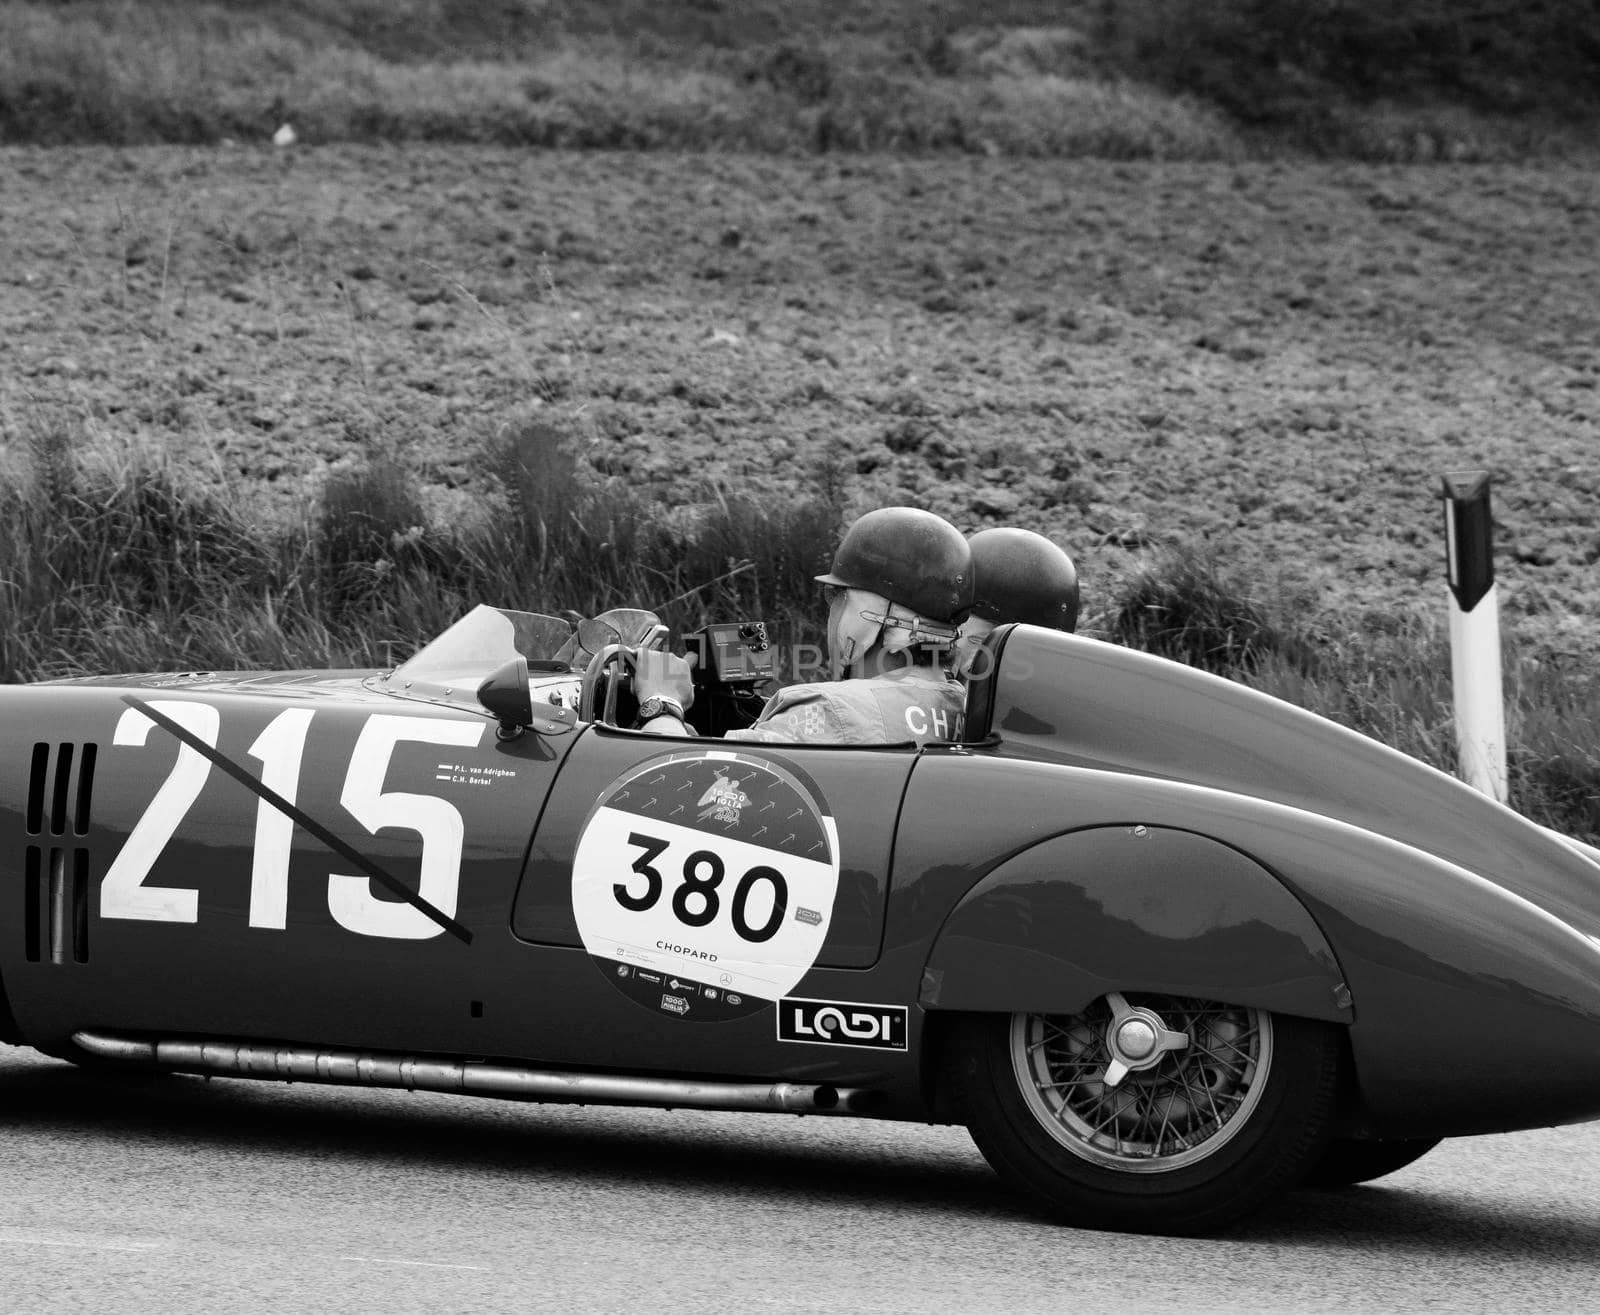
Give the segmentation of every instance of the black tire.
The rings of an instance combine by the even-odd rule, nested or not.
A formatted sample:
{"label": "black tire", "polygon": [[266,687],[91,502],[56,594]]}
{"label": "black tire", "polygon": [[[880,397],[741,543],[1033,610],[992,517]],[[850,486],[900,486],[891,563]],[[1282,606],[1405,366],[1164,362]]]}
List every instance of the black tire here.
{"label": "black tire", "polygon": [[1373,1141],[1338,1138],[1331,1141],[1321,1158],[1306,1177],[1305,1186],[1323,1189],[1346,1188],[1380,1178],[1412,1164],[1439,1144],[1440,1139],[1420,1139]]}
{"label": "black tire", "polygon": [[[1000,1176],[1059,1220],[1075,1227],[1190,1236],[1222,1229],[1298,1183],[1322,1158],[1331,1135],[1342,1051],[1332,1025],[1211,1002],[1153,994],[1103,997],[1078,1016],[974,1015],[963,1020],[952,1041],[953,1095],[976,1144]],[[1104,1082],[1115,1018],[1127,1019],[1129,1009],[1162,1022],[1174,1046],[1185,1036],[1184,1048],[1158,1051],[1110,1088]],[[1093,1130],[1103,1115],[1115,1133]]]}

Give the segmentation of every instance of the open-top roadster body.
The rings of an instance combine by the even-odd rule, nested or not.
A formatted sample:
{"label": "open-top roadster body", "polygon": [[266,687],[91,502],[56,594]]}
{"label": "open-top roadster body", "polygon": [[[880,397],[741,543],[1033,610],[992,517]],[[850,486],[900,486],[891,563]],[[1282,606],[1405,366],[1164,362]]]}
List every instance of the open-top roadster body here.
{"label": "open-top roadster body", "polygon": [[[1001,628],[970,696],[964,742],[860,749],[652,736],[611,725],[627,653],[615,645],[589,653],[563,621],[480,608],[394,672],[173,673],[69,680],[0,690],[9,750],[0,760],[0,1038],[76,1061],[195,1073],[411,1087],[537,1101],[610,1102],[965,1122],[997,1170],[1069,1223],[1136,1230],[1199,1231],[1223,1225],[1297,1182],[1354,1183],[1408,1163],[1442,1137],[1600,1118],[1600,858],[1408,757],[1243,686],[1108,644],[1026,627]],[[753,628],[721,627],[717,665],[758,652]]]}

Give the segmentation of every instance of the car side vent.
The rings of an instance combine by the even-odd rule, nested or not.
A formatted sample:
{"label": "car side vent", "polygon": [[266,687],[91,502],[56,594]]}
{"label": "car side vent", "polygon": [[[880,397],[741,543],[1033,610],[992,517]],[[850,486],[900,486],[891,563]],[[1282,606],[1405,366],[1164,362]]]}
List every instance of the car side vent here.
{"label": "car side vent", "polygon": [[33,748],[26,815],[27,834],[42,841],[24,848],[24,919],[25,957],[29,962],[87,963],[89,946],[90,850],[82,844],[42,842],[87,836],[90,824],[97,745],[39,742]]}
{"label": "car side vent", "polygon": [[29,792],[26,819],[26,828],[29,835],[39,835],[42,827],[51,745],[41,742],[35,744],[32,755]]}

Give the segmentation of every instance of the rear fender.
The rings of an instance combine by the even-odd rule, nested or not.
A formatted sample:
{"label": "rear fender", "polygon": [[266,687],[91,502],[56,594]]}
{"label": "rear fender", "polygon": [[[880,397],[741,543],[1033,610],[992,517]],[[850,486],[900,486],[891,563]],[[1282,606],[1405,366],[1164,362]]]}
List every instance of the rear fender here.
{"label": "rear fender", "polygon": [[919,1001],[934,1010],[1075,1013],[1109,991],[1148,991],[1198,997],[1338,1023],[1353,1021],[1349,992],[1332,949],[1308,911],[1268,870],[1235,849],[1197,833],[1167,827],[1109,826],[1073,831],[1036,844],[997,866],[957,904],[937,936],[923,974]]}

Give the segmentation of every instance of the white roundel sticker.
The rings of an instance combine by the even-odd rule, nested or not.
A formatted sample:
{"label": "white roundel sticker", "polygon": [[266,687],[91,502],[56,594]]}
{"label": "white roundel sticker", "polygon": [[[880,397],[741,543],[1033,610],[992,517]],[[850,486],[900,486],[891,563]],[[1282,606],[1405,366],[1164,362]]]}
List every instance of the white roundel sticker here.
{"label": "white roundel sticker", "polygon": [[826,940],[840,869],[836,825],[807,786],[788,771],[765,760],[726,751],[709,751],[654,760],[606,789],[584,827],[572,866],[573,913],[585,947],[616,987],[654,1011],[691,1021],[720,1021],[753,1013],[785,996],[813,966]]}

